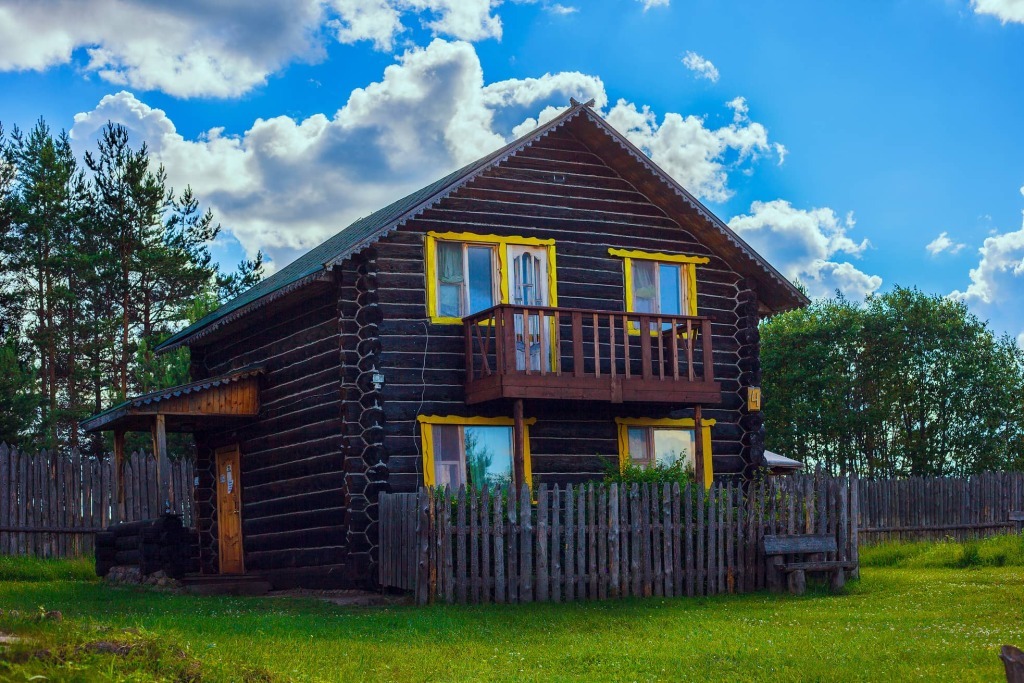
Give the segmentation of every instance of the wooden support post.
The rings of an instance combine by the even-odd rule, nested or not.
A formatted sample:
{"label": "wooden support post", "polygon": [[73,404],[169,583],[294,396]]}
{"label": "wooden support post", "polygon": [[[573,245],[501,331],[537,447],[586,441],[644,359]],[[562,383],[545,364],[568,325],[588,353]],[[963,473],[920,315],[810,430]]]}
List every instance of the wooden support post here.
{"label": "wooden support post", "polygon": [[517,488],[521,488],[526,482],[525,473],[525,451],[526,449],[523,404],[523,399],[515,399],[514,403],[513,412],[514,425],[513,428],[513,460],[515,480],[515,484]]}
{"label": "wooden support post", "polygon": [[171,479],[170,465],[167,452],[166,426],[165,415],[156,414],[152,432],[154,456],[158,466],[158,477],[157,488],[162,502],[163,512],[169,512],[173,511],[174,495]]}
{"label": "wooden support post", "polygon": [[698,403],[694,408],[694,472],[695,478],[698,484],[706,488],[705,478],[704,445],[702,418],[702,406]]}
{"label": "wooden support post", "polygon": [[114,464],[115,476],[116,496],[118,508],[118,521],[126,521],[125,497],[124,474],[124,456],[125,434],[123,430],[115,430],[114,439]]}

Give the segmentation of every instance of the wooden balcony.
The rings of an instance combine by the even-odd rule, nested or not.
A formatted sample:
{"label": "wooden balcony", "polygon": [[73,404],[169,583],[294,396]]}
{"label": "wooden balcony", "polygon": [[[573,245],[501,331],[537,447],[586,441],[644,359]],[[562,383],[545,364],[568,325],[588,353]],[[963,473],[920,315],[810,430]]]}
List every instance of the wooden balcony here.
{"label": "wooden balcony", "polygon": [[464,318],[466,366],[466,403],[473,404],[501,398],[581,400],[594,401],[720,404],[721,385],[714,381],[711,323],[707,317],[677,316],[503,304]]}

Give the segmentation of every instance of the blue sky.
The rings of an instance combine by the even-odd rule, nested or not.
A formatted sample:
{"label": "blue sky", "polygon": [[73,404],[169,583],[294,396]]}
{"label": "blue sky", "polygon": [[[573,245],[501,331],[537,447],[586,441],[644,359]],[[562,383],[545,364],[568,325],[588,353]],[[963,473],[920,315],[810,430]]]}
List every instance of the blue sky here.
{"label": "blue sky", "polygon": [[125,124],[165,164],[173,184],[191,183],[226,228],[215,255],[229,264],[262,248],[278,267],[357,218],[485,153],[555,113],[571,97],[595,98],[602,113],[786,273],[822,296],[838,288],[855,298],[900,284],[962,299],[998,332],[1024,337],[1024,68],[1024,0],[923,0],[868,3],[681,0],[518,0],[289,0],[156,3],[122,0],[0,2],[0,123],[28,127],[41,115],[54,127],[69,129],[79,150],[90,147],[107,119]]}

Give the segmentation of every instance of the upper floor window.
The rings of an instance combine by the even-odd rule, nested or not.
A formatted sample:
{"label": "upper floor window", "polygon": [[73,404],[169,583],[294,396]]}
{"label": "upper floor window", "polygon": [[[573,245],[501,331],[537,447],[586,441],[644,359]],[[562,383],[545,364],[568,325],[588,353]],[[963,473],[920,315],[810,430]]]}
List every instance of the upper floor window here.
{"label": "upper floor window", "polygon": [[611,248],[608,253],[624,259],[625,305],[627,312],[693,316],[697,315],[696,265],[709,263],[709,258]]}
{"label": "upper floor window", "polygon": [[462,318],[501,303],[509,303],[532,306],[557,306],[557,285],[554,240],[522,237],[429,232],[425,244],[428,313],[433,323],[460,323]]}

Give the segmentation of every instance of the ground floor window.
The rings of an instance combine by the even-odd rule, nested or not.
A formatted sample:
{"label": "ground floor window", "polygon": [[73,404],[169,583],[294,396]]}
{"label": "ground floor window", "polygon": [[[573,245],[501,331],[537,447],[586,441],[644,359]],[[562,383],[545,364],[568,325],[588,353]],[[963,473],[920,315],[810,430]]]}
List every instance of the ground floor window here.
{"label": "ground floor window", "polygon": [[[519,485],[514,480],[514,432],[512,418],[495,418],[448,416],[420,416],[424,484],[428,486],[448,486],[455,489],[462,485],[475,488]],[[531,419],[524,422],[526,442],[524,461],[527,484],[533,486],[529,445],[529,425],[536,421]]]}
{"label": "ground floor window", "polygon": [[[681,461],[688,470],[695,471],[695,457],[694,420],[690,418],[675,419],[617,418],[619,457],[621,467],[631,464],[642,467],[658,465],[669,466]],[[715,423],[715,419],[702,420],[703,452],[699,455],[702,459],[706,486],[710,485],[713,476],[711,452],[711,428]]]}

